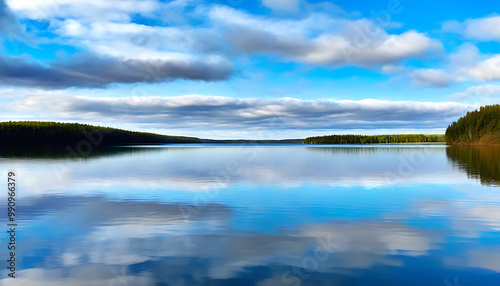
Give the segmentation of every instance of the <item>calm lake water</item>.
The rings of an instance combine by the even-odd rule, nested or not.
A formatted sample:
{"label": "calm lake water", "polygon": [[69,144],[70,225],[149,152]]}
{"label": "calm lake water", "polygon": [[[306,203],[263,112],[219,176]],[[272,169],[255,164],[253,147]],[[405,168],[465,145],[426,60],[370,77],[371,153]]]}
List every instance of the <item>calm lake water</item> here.
{"label": "calm lake water", "polygon": [[[459,147],[407,145],[322,146],[300,145],[171,145],[150,147],[128,147],[96,150],[84,159],[55,154],[20,156],[4,153],[0,160],[6,188],[8,170],[15,172],[17,180],[17,252],[16,279],[6,278],[9,271],[3,266],[1,272],[4,285],[276,285],[380,285],[499,286],[500,279],[500,147]],[[7,257],[6,210],[0,225],[3,234],[0,249],[3,262]],[[5,189],[0,198],[6,208],[7,196]]]}

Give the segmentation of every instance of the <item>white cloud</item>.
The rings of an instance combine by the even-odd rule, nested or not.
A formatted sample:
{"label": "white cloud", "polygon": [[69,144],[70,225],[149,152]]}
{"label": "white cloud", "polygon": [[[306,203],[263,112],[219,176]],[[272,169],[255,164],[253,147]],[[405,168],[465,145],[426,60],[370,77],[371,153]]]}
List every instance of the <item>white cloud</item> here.
{"label": "white cloud", "polygon": [[159,3],[154,0],[109,0],[105,1],[97,0],[6,0],[10,8],[16,13],[31,19],[45,20],[59,18],[68,18],[95,21],[121,21],[128,22],[130,19],[130,14],[140,13],[144,14],[148,14],[153,12],[159,8]]}
{"label": "white cloud", "polygon": [[[471,100],[478,103],[481,102],[488,102],[489,99],[493,99],[493,101],[499,100],[500,92],[500,85],[487,84],[485,85],[473,86],[468,88],[463,92],[458,92],[450,95],[450,99],[457,101],[469,101]],[[490,104],[493,102],[489,102]]]}
{"label": "white cloud", "polygon": [[371,38],[365,35],[365,39],[361,40],[362,44],[353,40],[331,35],[320,36],[316,41],[316,46],[313,52],[307,54],[302,58],[307,62],[318,64],[336,64],[347,65],[351,64],[363,66],[372,66],[396,63],[405,59],[422,57],[431,52],[441,52],[442,47],[440,43],[414,31],[410,31],[399,35],[385,35],[381,38]]}
{"label": "white cloud", "polygon": [[464,33],[467,38],[484,41],[500,41],[500,16],[493,16],[489,17],[482,18],[469,20],[465,22],[465,28]]}
{"label": "white cloud", "polygon": [[275,35],[300,34],[308,35],[313,32],[321,32],[339,29],[345,20],[341,18],[334,18],[322,13],[315,13],[301,19],[277,18],[252,15],[236,9],[224,6],[215,6],[208,9],[207,14],[211,21],[216,25],[250,27],[254,29],[268,32]]}
{"label": "white cloud", "polygon": [[218,6],[211,10],[210,15],[213,21],[222,25],[231,32],[228,40],[239,51],[249,53],[267,53],[276,54],[290,60],[319,65],[338,65],[373,66],[396,63],[411,58],[422,58],[439,55],[443,50],[442,44],[438,41],[415,31],[408,31],[401,34],[389,34],[376,23],[367,19],[362,19],[354,21],[345,19],[332,19],[321,13],[315,13],[304,19],[298,20],[276,20],[263,17],[252,16],[230,8]]}
{"label": "white cloud", "polygon": [[456,51],[450,54],[449,59],[449,64],[448,69],[458,75],[463,75],[467,74],[468,70],[482,60],[485,56],[481,54],[478,48],[474,45],[469,43],[465,43],[459,47]]}
{"label": "white cloud", "polygon": [[490,16],[473,19],[469,19],[463,22],[461,22],[454,20],[447,21],[442,23],[441,31],[451,33],[462,35],[466,38],[469,39],[481,41],[500,41],[500,16],[496,15],[492,15]]}
{"label": "white cloud", "polygon": [[495,55],[488,59],[480,62],[469,70],[469,74],[475,79],[479,81],[485,81],[500,80],[500,54]]}
{"label": "white cloud", "polygon": [[[145,60],[149,59],[176,60],[192,60],[199,57],[195,53],[200,43],[198,39],[202,39],[213,32],[206,29],[197,29],[170,27],[154,27],[133,23],[94,22],[90,23],[85,23],[72,19],[68,19],[63,21],[56,21],[52,23],[56,33],[65,38],[75,45],[80,46],[84,46],[97,53],[104,54],[115,57],[122,57],[130,59],[140,59]],[[209,55],[205,57],[220,58],[221,56]]]}
{"label": "white cloud", "polygon": [[441,68],[415,69],[413,70],[407,68],[390,65],[383,66],[381,71],[385,73],[400,75],[406,75],[411,78],[416,85],[421,86],[446,87],[453,83],[460,82],[480,82],[480,83],[500,80],[500,54],[491,55],[481,54],[478,48],[472,44],[466,43],[459,47],[456,52],[450,53],[448,66]]}

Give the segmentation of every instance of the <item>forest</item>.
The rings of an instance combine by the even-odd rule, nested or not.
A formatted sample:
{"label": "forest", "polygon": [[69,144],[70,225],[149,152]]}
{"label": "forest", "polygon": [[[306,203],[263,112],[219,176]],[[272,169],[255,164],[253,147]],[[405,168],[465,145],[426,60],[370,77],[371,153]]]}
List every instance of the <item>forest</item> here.
{"label": "forest", "polygon": [[62,146],[73,145],[75,146],[81,142],[90,142],[95,146],[110,146],[136,144],[151,144],[174,143],[200,143],[201,139],[190,137],[171,136],[142,132],[135,132],[119,129],[94,126],[85,124],[29,121],[22,121],[18,122],[0,122],[0,142],[5,146]]}
{"label": "forest", "polygon": [[304,140],[304,144],[394,144],[417,143],[440,142],[444,142],[444,135],[440,134],[399,134],[395,135],[333,135],[313,137],[309,137]]}
{"label": "forest", "polygon": [[445,139],[448,144],[500,144],[500,104],[492,105],[480,107],[480,109],[471,112],[467,112],[467,114],[451,124],[448,127],[445,134]]}

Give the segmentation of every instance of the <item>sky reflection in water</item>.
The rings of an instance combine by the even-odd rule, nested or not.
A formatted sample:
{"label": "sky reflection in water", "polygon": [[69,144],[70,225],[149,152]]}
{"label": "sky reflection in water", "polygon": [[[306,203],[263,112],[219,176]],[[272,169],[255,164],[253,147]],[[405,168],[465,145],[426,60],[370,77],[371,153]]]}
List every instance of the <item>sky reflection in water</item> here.
{"label": "sky reflection in water", "polygon": [[16,170],[19,180],[19,222],[18,279],[3,281],[5,285],[445,285],[497,285],[500,280],[500,202],[498,167],[499,149],[472,147],[460,149],[442,146],[255,146],[228,145],[220,146],[180,146],[115,149],[82,159],[58,157],[27,158],[8,156],[2,159],[2,171]]}

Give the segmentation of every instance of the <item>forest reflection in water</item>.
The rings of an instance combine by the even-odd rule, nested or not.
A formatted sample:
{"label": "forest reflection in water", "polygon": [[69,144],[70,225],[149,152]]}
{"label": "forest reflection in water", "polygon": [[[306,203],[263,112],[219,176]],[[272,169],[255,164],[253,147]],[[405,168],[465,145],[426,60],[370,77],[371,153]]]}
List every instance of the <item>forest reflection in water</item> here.
{"label": "forest reflection in water", "polygon": [[465,171],[470,178],[479,180],[482,184],[490,186],[496,186],[500,185],[500,147],[496,146],[449,146],[446,150],[446,154],[448,158],[454,165],[459,167],[461,170]]}

